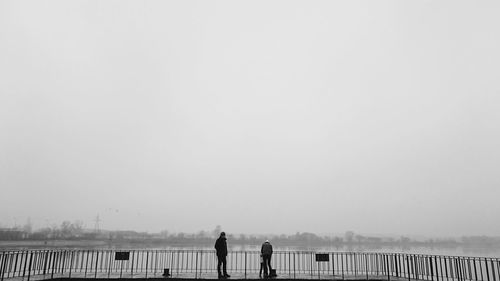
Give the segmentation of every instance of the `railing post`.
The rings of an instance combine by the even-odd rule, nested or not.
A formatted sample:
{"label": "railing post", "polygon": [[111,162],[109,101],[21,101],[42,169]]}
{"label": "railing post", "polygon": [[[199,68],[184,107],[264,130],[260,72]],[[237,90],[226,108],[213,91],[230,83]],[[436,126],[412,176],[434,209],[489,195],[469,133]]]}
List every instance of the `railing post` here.
{"label": "railing post", "polygon": [[61,273],[60,271],[61,276],[64,276],[65,265],[67,252],[65,249],[62,253],[63,253],[62,260]]}
{"label": "railing post", "polygon": [[173,260],[174,254],[172,250],[170,253],[171,254],[170,257],[171,255],[170,260],[170,267],[169,265],[170,270],[172,273],[173,275]]}
{"label": "railing post", "polygon": [[434,280],[434,275],[433,264],[433,260],[431,256],[429,256],[429,262],[430,270],[431,280]]}
{"label": "railing post", "polygon": [[316,262],[317,266],[318,274],[318,280],[322,279],[320,277],[320,263],[318,262]]}
{"label": "railing post", "polygon": [[0,280],[3,281],[4,266],[5,256],[5,252],[1,252],[0,255]]}
{"label": "railing post", "polygon": [[203,278],[201,277],[203,273],[203,263],[204,251],[202,251],[204,250],[200,251],[200,278]]}
{"label": "railing post", "polygon": [[149,251],[146,251],[146,267],[145,278],[147,278],[148,271],[149,257]]}
{"label": "railing post", "polygon": [[28,276],[27,280],[29,281],[30,279],[31,273],[31,269],[33,256],[33,252],[30,252],[30,260],[28,268]]}
{"label": "railing post", "polygon": [[134,256],[135,251],[131,251],[131,257],[132,255],[131,262],[131,277],[133,277],[134,263],[134,258],[135,254]]}
{"label": "railing post", "polygon": [[0,280],[3,281],[3,275],[4,269],[3,271],[4,260],[5,256],[4,258],[4,252],[1,252],[0,255]]}
{"label": "railing post", "polygon": [[293,255],[293,259],[294,261],[293,265],[294,279],[296,278],[296,263],[295,254],[296,254],[294,251]]}
{"label": "railing post", "polygon": [[386,264],[386,268],[387,272],[388,281],[390,281],[390,277],[389,266],[389,262],[388,255],[385,255]]}
{"label": "railing post", "polygon": [[341,253],[341,268],[342,276],[342,280],[344,280],[344,276],[345,278],[344,273],[344,254]]}
{"label": "railing post", "polygon": [[400,272],[398,260],[398,255],[394,255],[394,263],[395,273],[396,277],[399,277],[399,270]]}
{"label": "railing post", "polygon": [[412,263],[413,274],[414,278],[418,280],[419,279],[419,275],[418,260],[418,256],[414,255],[412,255]]}
{"label": "railing post", "polygon": [[449,267],[450,269],[451,271],[451,268],[448,266],[451,264],[446,260],[450,260],[446,257],[444,257],[445,271],[446,276],[446,280],[449,281]]}
{"label": "railing post", "polygon": [[367,280],[369,279],[368,266],[368,254],[365,253],[364,255],[365,261],[366,279]]}
{"label": "railing post", "polygon": [[439,281],[439,275],[438,264],[437,262],[438,258],[439,257],[435,256],[434,261],[435,272],[436,280]]}
{"label": "railing post", "polygon": [[10,266],[11,252],[7,252],[7,256],[4,258],[5,262],[4,267],[3,265],[2,276],[2,280],[3,280],[5,276],[5,272],[7,272],[7,276],[5,277],[9,278],[9,271],[8,267]]}
{"label": "railing post", "polygon": [[245,255],[244,264],[245,262],[244,269],[244,278],[247,279],[247,253],[245,250]]}
{"label": "railing post", "polygon": [[49,251],[46,251],[45,254],[44,264],[43,273],[43,274],[45,278],[47,263],[48,263],[49,255]]}
{"label": "railing post", "polygon": [[495,268],[493,259],[490,259],[492,271],[493,281],[496,281]]}
{"label": "railing post", "polygon": [[405,255],[406,260],[407,264],[407,273],[408,281],[411,281],[410,272],[410,267],[409,256],[407,255]]}
{"label": "railing post", "polygon": [[[153,275],[156,276],[156,274],[158,267],[158,250],[155,250],[154,255],[154,260]],[[152,257],[153,259],[153,254]]]}
{"label": "railing post", "polygon": [[181,252],[177,251],[177,259],[176,260],[177,264],[176,269],[177,267],[177,275],[179,275],[179,262],[180,258],[179,257],[180,253]]}
{"label": "railing post", "polygon": [[197,279],[198,273],[198,251],[196,252],[195,267],[195,279]]}
{"label": "railing post", "polygon": [[74,257],[74,251],[71,251],[70,267],[69,270],[69,278],[71,278],[72,272],[72,268]]}
{"label": "railing post", "polygon": [[314,254],[310,253],[309,258],[310,256],[310,275],[312,279],[313,276],[313,260],[312,255]]}
{"label": "railing post", "polygon": [[[84,276],[86,279],[88,268],[88,264],[89,254],[90,250],[86,251],[86,257],[85,268]],[[83,258],[82,256],[82,260],[83,262]],[[84,254],[85,252],[85,251],[83,252]]]}
{"label": "railing post", "polygon": [[0,276],[1,274],[1,281],[5,280],[4,279],[6,269],[7,265],[7,260],[9,256],[9,252],[3,252],[3,257],[1,269]]}
{"label": "railing post", "polygon": [[95,273],[94,277],[96,280],[97,276],[97,272],[98,272],[97,268],[98,266],[99,252],[100,251],[96,250],[96,258],[95,269]]}
{"label": "railing post", "polygon": [[375,264],[376,274],[378,277],[380,269],[379,260],[379,255],[380,257],[379,253],[375,253]]}
{"label": "railing post", "polygon": [[20,251],[16,252],[16,256],[14,264],[13,275],[13,277],[15,277],[17,269],[18,262],[19,258],[19,252]]}
{"label": "railing post", "polygon": [[122,278],[123,266],[123,260],[121,260],[120,263],[120,280]]}
{"label": "railing post", "polygon": [[335,274],[335,253],[331,253],[332,259],[332,279],[334,278]]}
{"label": "railing post", "polygon": [[28,261],[28,251],[26,251],[24,264],[23,269],[23,279],[26,275],[26,269]]}
{"label": "railing post", "polygon": [[113,252],[111,251],[109,251],[108,269],[108,278],[109,280],[112,268],[112,260]]}
{"label": "railing post", "polygon": [[55,267],[54,262],[55,264],[56,254],[58,253],[54,252],[52,258],[52,263],[51,270],[52,268],[51,275],[51,279],[54,279],[54,271]]}

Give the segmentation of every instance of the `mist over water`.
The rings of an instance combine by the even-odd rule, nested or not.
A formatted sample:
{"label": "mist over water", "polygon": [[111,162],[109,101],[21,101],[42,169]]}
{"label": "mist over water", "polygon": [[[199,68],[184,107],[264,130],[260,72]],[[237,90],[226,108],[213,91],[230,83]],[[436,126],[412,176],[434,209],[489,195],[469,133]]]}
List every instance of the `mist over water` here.
{"label": "mist over water", "polygon": [[[407,246],[369,246],[365,245],[339,246],[310,246],[306,245],[290,246],[282,246],[273,243],[273,247],[275,251],[287,251],[330,252],[361,252],[384,253],[396,253],[419,254],[433,255],[456,256],[487,257],[492,257],[496,258],[500,257],[500,247],[496,246],[447,246],[423,247]],[[47,241],[47,243],[38,241],[33,241],[29,242],[25,241],[0,241],[0,249],[6,250],[11,249],[89,249],[100,250],[104,249],[125,250],[142,250],[140,249],[159,250],[195,250],[214,251],[213,246],[207,245],[170,245],[167,243],[133,243],[121,242],[110,243],[105,241],[89,243],[88,241]],[[262,245],[233,245],[229,239],[228,244],[228,250],[233,251],[260,251]]]}
{"label": "mist over water", "polygon": [[[401,233],[413,237],[492,237],[499,243],[425,247],[383,246],[345,246],[352,241],[372,241],[355,239],[334,244],[274,244],[277,250],[392,252],[500,257],[500,203],[500,83],[500,1],[386,1],[382,2],[220,1],[5,1],[0,1],[0,240],[0,248],[199,248],[211,250],[212,241],[178,244],[144,242],[145,233],[165,234],[164,240],[191,232],[205,238],[221,233],[332,233],[353,230],[357,233]],[[135,230],[135,243],[111,240],[106,230]],[[228,240],[232,250],[257,250],[261,245],[237,245]]]}

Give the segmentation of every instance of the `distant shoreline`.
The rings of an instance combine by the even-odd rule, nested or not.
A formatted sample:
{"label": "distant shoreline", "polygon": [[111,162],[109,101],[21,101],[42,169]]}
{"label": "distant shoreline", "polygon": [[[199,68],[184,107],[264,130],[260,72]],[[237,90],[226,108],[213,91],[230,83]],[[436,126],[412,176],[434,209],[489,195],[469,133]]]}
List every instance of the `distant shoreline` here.
{"label": "distant shoreline", "polygon": [[[148,249],[156,249],[160,250],[179,249],[213,250],[213,245],[211,240],[205,240],[195,243],[163,240],[163,241],[143,239],[123,240],[80,240],[76,239],[66,240],[52,240],[14,240],[0,241],[0,251],[11,250],[21,250],[28,249],[32,250],[53,249],[81,249],[86,250],[109,249],[127,249],[131,250]],[[476,244],[472,245],[470,244],[458,243],[451,245],[446,244],[444,245],[437,244],[429,245],[407,245],[385,244],[374,245],[372,244],[351,244],[335,245],[315,244],[305,245],[301,242],[294,245],[290,243],[282,244],[277,241],[274,244],[276,250],[281,250],[343,252],[388,252],[415,253],[437,255],[462,255],[485,256],[496,257],[500,256],[500,245]],[[248,243],[244,244],[229,240],[229,246],[230,250],[237,251],[258,251],[261,245],[257,243]]]}

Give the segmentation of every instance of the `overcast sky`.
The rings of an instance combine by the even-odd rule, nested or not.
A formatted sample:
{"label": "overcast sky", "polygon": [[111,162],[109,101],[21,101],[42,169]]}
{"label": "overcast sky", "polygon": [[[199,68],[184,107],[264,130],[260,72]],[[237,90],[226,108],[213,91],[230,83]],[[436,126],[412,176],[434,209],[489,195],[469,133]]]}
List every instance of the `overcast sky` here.
{"label": "overcast sky", "polygon": [[91,229],[98,214],[103,229],[162,230],[193,232],[221,225],[227,233],[341,233],[350,230],[360,233],[447,235],[500,235],[500,34],[500,1],[299,1],[0,1],[0,223],[3,227],[24,224],[29,216],[37,228],[81,219]]}

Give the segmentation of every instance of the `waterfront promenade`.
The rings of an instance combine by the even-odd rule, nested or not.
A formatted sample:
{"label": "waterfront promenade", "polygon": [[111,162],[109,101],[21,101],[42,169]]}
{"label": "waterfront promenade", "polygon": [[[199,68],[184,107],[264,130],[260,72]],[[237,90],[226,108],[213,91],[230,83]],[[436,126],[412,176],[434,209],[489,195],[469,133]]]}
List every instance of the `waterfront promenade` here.
{"label": "waterfront promenade", "polygon": [[[217,260],[214,251],[204,250],[98,250],[53,249],[49,250],[21,250],[0,252],[0,281],[9,280],[85,279],[179,279],[185,280],[198,279],[217,279]],[[395,253],[333,252],[277,251],[272,255],[272,264],[278,275],[276,279],[287,280],[312,280],[316,279],[327,280],[389,280],[482,281],[500,281],[500,262],[497,258],[427,255]],[[258,251],[230,251],[228,255],[228,272],[232,277],[228,280],[259,279],[260,259]],[[168,271],[168,277],[163,276]]]}

